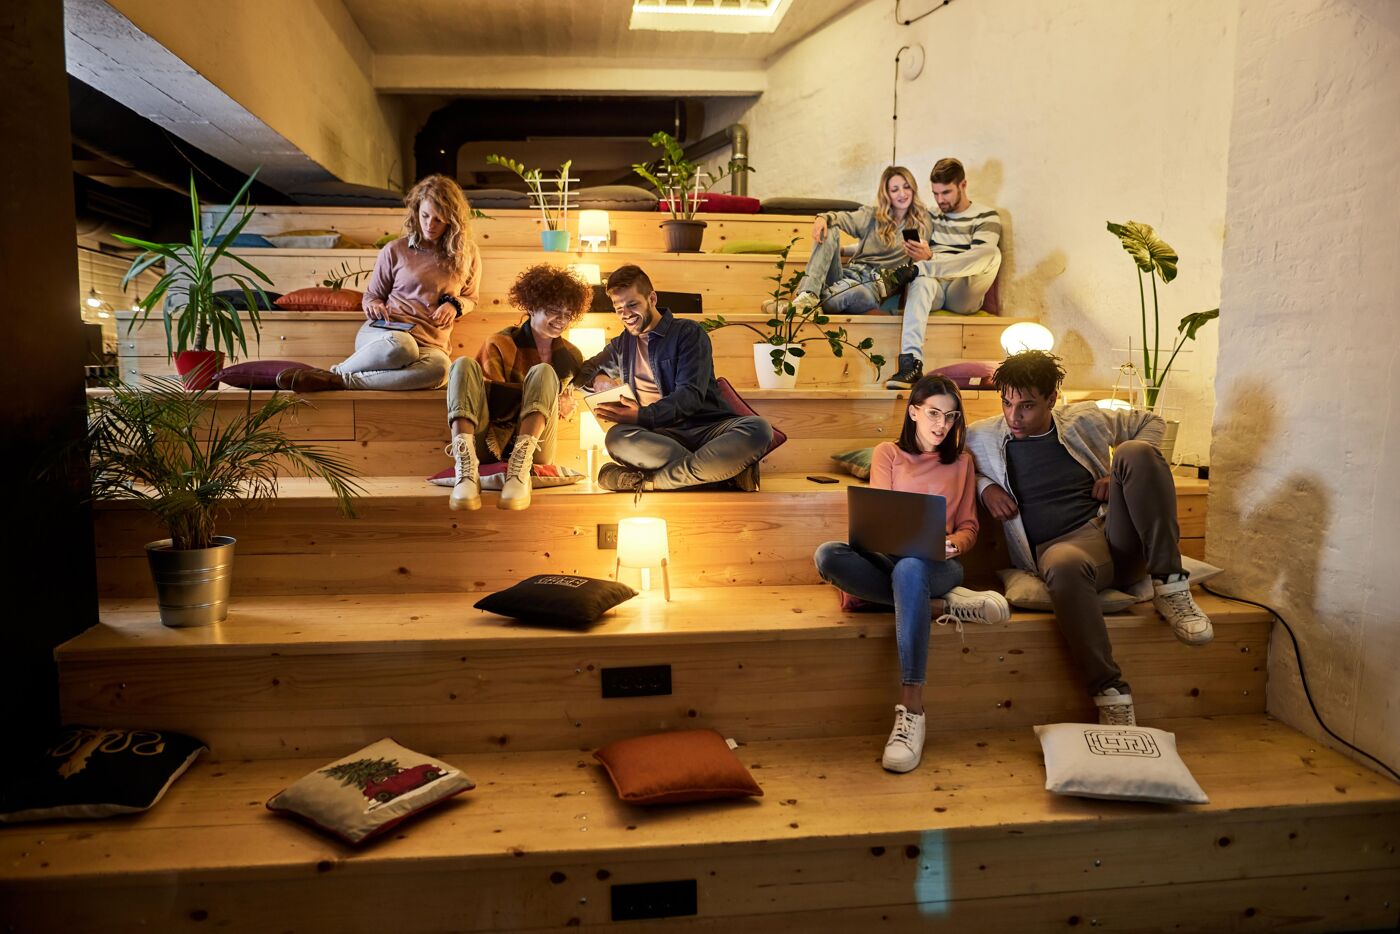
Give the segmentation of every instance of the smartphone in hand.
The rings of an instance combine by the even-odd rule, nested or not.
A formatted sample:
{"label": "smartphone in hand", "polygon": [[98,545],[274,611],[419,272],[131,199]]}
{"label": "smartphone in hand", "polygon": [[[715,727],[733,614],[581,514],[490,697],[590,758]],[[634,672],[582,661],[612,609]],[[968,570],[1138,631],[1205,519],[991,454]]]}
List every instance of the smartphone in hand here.
{"label": "smartphone in hand", "polygon": [[920,238],[918,229],[906,228],[902,230],[902,236],[905,241],[918,242]]}

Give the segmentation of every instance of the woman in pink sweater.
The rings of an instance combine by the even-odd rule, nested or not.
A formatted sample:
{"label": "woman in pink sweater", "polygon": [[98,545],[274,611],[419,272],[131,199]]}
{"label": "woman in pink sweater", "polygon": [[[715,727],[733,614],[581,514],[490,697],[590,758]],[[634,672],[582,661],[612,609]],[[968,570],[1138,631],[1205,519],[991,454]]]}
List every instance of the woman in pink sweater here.
{"label": "woman in pink sweater", "polygon": [[819,547],[814,558],[821,577],[859,599],[894,607],[901,676],[900,703],[895,706],[895,724],[882,756],[884,769],[907,773],[920,763],[925,731],[923,696],[931,622],[936,613],[939,624],[1000,623],[1010,619],[1009,606],[1002,595],[993,591],[976,592],[960,587],[964,569],[956,558],[974,546],[978,530],[974,463],[964,446],[965,432],[962,401],[957,386],[944,376],[925,376],[913,386],[898,443],[879,443],[872,455],[870,482],[871,487],[944,496],[947,502],[946,561],[859,552],[844,542],[828,542]]}
{"label": "woman in pink sweater", "polygon": [[440,389],[447,381],[451,332],[457,318],[476,308],[481,274],[480,256],[471,235],[470,208],[462,191],[453,180],[437,174],[419,181],[404,198],[410,212],[405,222],[406,236],[388,243],[380,251],[362,302],[366,320],[356,336],[354,353],[328,370],[295,367],[278,373],[277,387],[298,392],[344,389],[381,390]]}

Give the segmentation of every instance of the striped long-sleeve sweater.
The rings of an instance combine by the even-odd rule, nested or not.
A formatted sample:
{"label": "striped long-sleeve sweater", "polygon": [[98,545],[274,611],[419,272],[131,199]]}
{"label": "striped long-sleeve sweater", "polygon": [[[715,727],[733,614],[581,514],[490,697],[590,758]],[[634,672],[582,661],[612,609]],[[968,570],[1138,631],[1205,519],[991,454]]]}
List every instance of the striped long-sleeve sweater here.
{"label": "striped long-sleeve sweater", "polygon": [[929,242],[933,255],[931,259],[920,264],[925,270],[925,274],[940,278],[954,278],[978,275],[989,270],[999,254],[1002,224],[999,212],[994,208],[972,203],[965,211],[932,215],[932,236]]}

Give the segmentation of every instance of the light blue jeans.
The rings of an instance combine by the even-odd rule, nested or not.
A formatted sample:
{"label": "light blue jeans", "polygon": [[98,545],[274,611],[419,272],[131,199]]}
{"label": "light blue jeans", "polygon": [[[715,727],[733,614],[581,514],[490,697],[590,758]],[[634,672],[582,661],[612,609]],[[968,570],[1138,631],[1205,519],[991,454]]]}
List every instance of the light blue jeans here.
{"label": "light blue jeans", "polygon": [[823,240],[815,246],[805,267],[805,273],[796,292],[809,292],[824,300],[822,311],[829,314],[861,314],[880,305],[891,292],[883,276],[883,268],[862,263],[850,263],[843,267],[840,256],[840,232],[834,228],[829,228]]}
{"label": "light blue jeans", "polygon": [[918,264],[923,271],[907,287],[901,339],[900,354],[911,354],[922,359],[924,342],[929,314],[934,311],[945,310],[967,315],[981,311],[983,300],[996,278],[1001,262],[999,253],[997,259],[987,271],[974,276],[939,278],[927,275],[928,261]]}
{"label": "light blue jeans", "polygon": [[943,596],[963,581],[963,568],[955,558],[935,563],[912,557],[900,558],[857,551],[845,542],[833,541],[819,545],[814,558],[817,569],[823,579],[855,597],[869,602],[894,606],[902,685],[921,685],[925,683],[931,620],[931,599]]}
{"label": "light blue jeans", "polygon": [[658,491],[683,489],[729,479],[763,457],[772,439],[772,426],[759,416],[739,416],[695,427],[677,425],[654,429],[645,429],[638,425],[614,424],[605,435],[606,450],[614,460],[649,473],[651,488]]}
{"label": "light blue jeans", "polygon": [[356,334],[355,352],[343,361],[330,367],[331,371],[341,376],[346,388],[360,390],[390,390],[403,391],[441,388],[446,380],[450,364],[449,356],[439,348],[420,345],[410,333],[374,327],[367,321]]}

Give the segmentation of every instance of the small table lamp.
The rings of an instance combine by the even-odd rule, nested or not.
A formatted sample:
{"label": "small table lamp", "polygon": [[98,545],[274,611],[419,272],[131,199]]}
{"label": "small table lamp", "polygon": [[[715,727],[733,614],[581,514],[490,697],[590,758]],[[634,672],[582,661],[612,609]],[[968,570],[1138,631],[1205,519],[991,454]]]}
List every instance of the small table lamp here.
{"label": "small table lamp", "polygon": [[594,286],[602,284],[601,273],[601,267],[594,263],[572,263],[567,266],[568,270],[586,283]]}
{"label": "small table lamp", "polygon": [[1000,339],[1001,346],[1008,356],[1028,350],[1050,351],[1054,345],[1054,334],[1043,325],[1035,322],[1019,322],[1009,326],[1003,330]]}
{"label": "small table lamp", "polygon": [[634,517],[620,520],[618,530],[618,546],[614,578],[618,578],[621,566],[641,568],[641,590],[650,590],[650,568],[659,566],[662,570],[665,599],[669,602],[670,596],[668,568],[669,562],[669,551],[666,521],[658,518]]}
{"label": "small table lamp", "polygon": [[590,244],[591,251],[598,252],[600,244],[610,241],[610,229],[608,212],[604,210],[582,210],[579,215],[579,241]]}
{"label": "small table lamp", "polygon": [[596,451],[605,449],[605,432],[596,418],[585,406],[581,412],[580,421],[580,447],[586,452],[586,468],[590,489],[594,483],[594,456]]}

